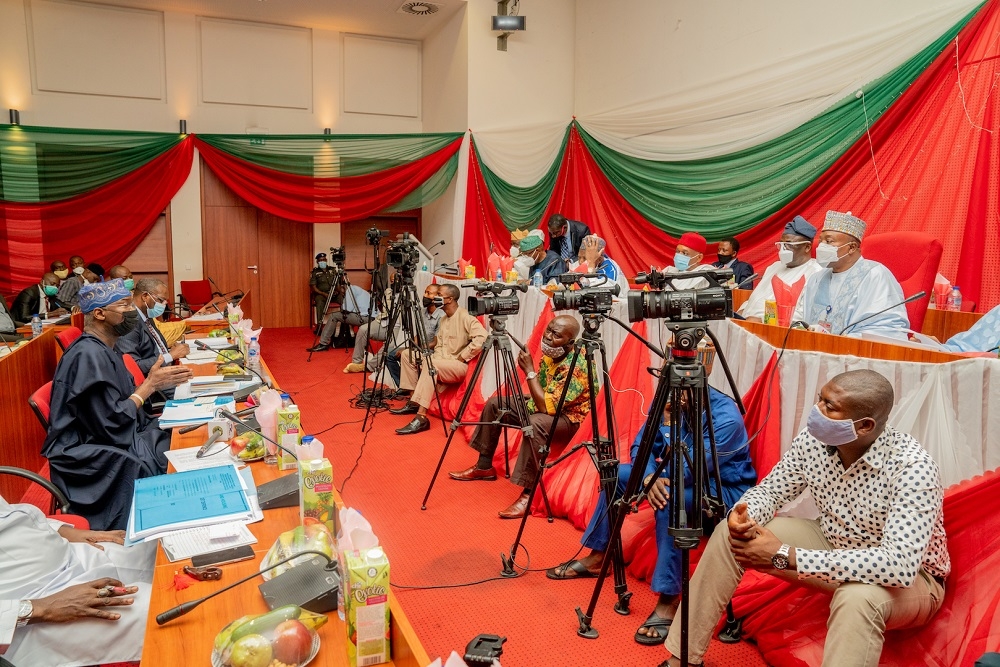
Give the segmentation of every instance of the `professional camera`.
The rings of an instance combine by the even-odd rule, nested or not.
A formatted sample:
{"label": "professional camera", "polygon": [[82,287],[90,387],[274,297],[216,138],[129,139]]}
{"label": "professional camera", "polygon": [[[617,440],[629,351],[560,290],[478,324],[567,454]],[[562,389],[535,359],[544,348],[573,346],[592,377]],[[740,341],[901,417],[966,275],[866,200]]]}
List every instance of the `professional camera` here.
{"label": "professional camera", "polygon": [[346,253],[345,246],[341,246],[339,247],[330,247],[329,252],[329,259],[330,263],[341,268],[346,261]]}
{"label": "professional camera", "polygon": [[[596,285],[576,290],[564,289],[554,293],[552,298],[554,310],[576,310],[583,314],[606,314],[611,311],[613,303],[613,297],[618,295],[620,290],[618,285],[597,274],[566,273],[559,276],[559,282],[564,285],[582,284],[584,279],[592,279],[599,278],[603,280]],[[600,286],[608,282],[608,287]]]}
{"label": "professional camera", "polygon": [[[514,315],[519,312],[520,303],[518,297],[512,292],[517,291],[527,292],[527,285],[484,282],[480,282],[472,284],[463,284],[463,287],[473,287],[477,295],[468,297],[468,310],[470,314],[477,317],[483,315],[499,316]],[[510,292],[504,296],[503,292]]]}
{"label": "professional camera", "polygon": [[376,246],[381,243],[381,239],[389,236],[389,230],[380,230],[374,227],[371,227],[366,232],[366,243],[369,245]]}
{"label": "professional camera", "polygon": [[409,238],[405,238],[390,242],[387,248],[385,256],[385,262],[390,266],[397,269],[407,268],[415,271],[420,259],[420,253],[418,249],[416,240]]}
{"label": "professional camera", "polygon": [[[666,273],[654,270],[637,275],[635,282],[639,284],[649,284],[651,291],[630,290],[627,296],[628,316],[630,323],[648,319],[664,319],[672,321],[700,321],[722,319],[732,316],[732,292],[720,285],[732,276],[730,268],[713,271]],[[664,289],[676,279],[705,278],[711,285],[703,289],[674,291]]]}

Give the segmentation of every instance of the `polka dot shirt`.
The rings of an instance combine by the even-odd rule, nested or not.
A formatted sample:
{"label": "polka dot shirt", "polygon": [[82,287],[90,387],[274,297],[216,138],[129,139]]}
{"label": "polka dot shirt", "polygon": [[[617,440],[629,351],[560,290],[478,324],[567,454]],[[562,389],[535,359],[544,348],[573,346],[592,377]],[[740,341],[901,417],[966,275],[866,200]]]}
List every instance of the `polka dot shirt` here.
{"label": "polka dot shirt", "polygon": [[832,550],[795,549],[799,578],[811,577],[832,583],[859,582],[892,587],[909,587],[922,567],[933,576],[943,578],[951,571],[942,513],[943,493],[937,464],[912,436],[887,427],[865,454],[845,470],[835,450],[824,445],[804,430],[793,440],[789,450],[761,483],[743,494],[750,514],[761,526],[771,520],[776,511],[808,489],[812,494],[820,513],[820,526]]}

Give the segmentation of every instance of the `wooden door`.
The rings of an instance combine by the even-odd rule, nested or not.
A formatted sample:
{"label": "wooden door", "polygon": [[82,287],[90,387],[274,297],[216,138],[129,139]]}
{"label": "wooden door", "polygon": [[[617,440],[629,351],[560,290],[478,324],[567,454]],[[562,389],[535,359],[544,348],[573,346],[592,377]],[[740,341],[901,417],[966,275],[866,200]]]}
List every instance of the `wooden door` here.
{"label": "wooden door", "polygon": [[254,318],[253,304],[256,300],[259,283],[259,274],[246,267],[258,266],[257,209],[238,197],[227,187],[202,163],[201,173],[202,189],[202,230],[203,276],[211,278],[223,291],[240,290],[249,295],[243,302],[244,316]]}
{"label": "wooden door", "polygon": [[313,262],[312,251],[313,228],[311,224],[296,222],[282,219],[263,211],[257,210],[258,263],[260,270],[260,279],[256,294],[255,310],[263,325],[271,328],[280,327],[308,326],[310,319],[310,297],[307,284]]}
{"label": "wooden door", "polygon": [[384,251],[388,241],[395,241],[398,235],[407,232],[419,238],[420,232],[420,211],[413,211],[392,215],[374,216],[364,220],[342,224],[341,241],[345,247],[346,260],[345,265],[352,283],[369,291],[371,284],[371,276],[365,269],[373,266],[372,247],[366,244],[366,231],[372,227],[389,232],[389,237],[382,241],[380,261],[384,260]]}

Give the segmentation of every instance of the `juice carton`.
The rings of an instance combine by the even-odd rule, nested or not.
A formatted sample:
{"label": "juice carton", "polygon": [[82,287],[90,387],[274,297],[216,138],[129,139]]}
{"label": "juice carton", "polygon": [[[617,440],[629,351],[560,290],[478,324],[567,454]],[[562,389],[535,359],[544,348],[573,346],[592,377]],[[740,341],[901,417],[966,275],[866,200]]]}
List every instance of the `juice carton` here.
{"label": "juice carton", "polygon": [[304,524],[307,517],[325,524],[333,536],[338,534],[337,509],[333,494],[333,473],[332,466],[329,460],[324,458],[299,462],[300,498],[300,517]]}
{"label": "juice carton", "polygon": [[[300,412],[296,405],[292,404],[277,411],[277,441],[289,450],[294,451],[295,446],[301,443],[302,433],[301,429]],[[292,456],[283,450],[278,451],[278,462],[279,470],[296,469],[297,462]]]}
{"label": "juice carton", "polygon": [[346,624],[348,635],[348,656],[351,667],[366,667],[390,661],[390,612],[388,599],[389,585],[389,563],[381,546],[368,549],[346,553],[346,570],[342,583],[345,589]]}
{"label": "juice carton", "polygon": [[763,319],[763,323],[772,325],[777,324],[777,302],[774,300],[766,300]]}

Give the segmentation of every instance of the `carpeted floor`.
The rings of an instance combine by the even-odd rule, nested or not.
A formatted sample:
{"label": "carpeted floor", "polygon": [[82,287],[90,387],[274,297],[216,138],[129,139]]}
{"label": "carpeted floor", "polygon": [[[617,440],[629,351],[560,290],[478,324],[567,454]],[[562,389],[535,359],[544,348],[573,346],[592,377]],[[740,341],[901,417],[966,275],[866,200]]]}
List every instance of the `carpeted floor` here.
{"label": "carpeted floor", "polygon": [[[633,633],[654,607],[655,597],[647,583],[630,578],[629,589],[633,592],[631,616],[620,616],[611,609],[615,598],[610,580],[605,586],[592,623],[601,633],[596,641],[577,637],[576,606],[586,608],[593,590],[593,580],[556,582],[547,579],[542,571],[576,554],[581,533],[565,521],[529,518],[518,563],[533,570],[517,579],[499,579],[501,553],[508,553],[519,522],[499,520],[496,513],[513,501],[520,491],[507,481],[460,483],[449,479],[445,472],[471,466],[477,459],[460,434],[455,437],[425,512],[419,507],[445,443],[441,422],[432,422],[432,431],[404,438],[392,432],[409,419],[384,412],[376,414],[366,438],[360,429],[364,411],[350,407],[347,401],[359,391],[362,374],[344,375],[342,369],[350,361],[347,349],[316,353],[308,364],[306,348],[314,341],[307,329],[270,330],[261,338],[263,356],[277,381],[302,409],[304,432],[316,435],[324,443],[339,489],[363,448],[361,459],[342,496],[369,519],[391,558],[391,580],[397,595],[430,656],[446,656],[453,648],[461,654],[468,641],[481,632],[507,636],[502,662],[507,667],[544,666],[551,667],[629,667],[660,664],[667,655],[662,647],[642,647],[633,641]],[[754,646],[745,642],[731,647],[714,641],[707,657],[708,665],[751,667],[765,664]],[[474,586],[448,586],[498,578]],[[402,586],[425,587],[413,591]]]}

